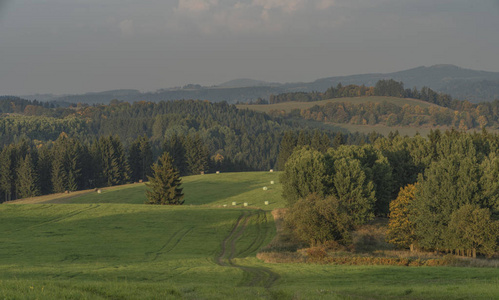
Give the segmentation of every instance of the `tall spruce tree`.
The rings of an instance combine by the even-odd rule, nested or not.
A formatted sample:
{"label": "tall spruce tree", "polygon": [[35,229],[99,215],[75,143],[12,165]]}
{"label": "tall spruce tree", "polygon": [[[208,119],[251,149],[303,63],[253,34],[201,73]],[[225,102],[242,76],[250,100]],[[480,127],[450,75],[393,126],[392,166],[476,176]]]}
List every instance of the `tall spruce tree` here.
{"label": "tall spruce tree", "polygon": [[173,165],[173,161],[169,154],[165,152],[152,167],[153,175],[148,177],[149,181],[146,185],[149,189],[146,193],[148,199],[147,204],[176,205],[180,205],[184,203],[182,189],[180,188],[181,180],[177,169]]}
{"label": "tall spruce tree", "polygon": [[40,191],[38,183],[38,175],[36,172],[35,165],[32,158],[31,154],[27,154],[24,158],[21,158],[19,166],[17,170],[17,179],[16,183],[17,195],[21,198],[33,197],[40,195]]}
{"label": "tall spruce tree", "polygon": [[189,174],[200,174],[201,172],[205,172],[208,168],[209,156],[209,152],[206,146],[199,135],[195,133],[194,137],[188,137],[186,143],[186,155]]}
{"label": "tall spruce tree", "polygon": [[285,169],[285,165],[287,161],[293,152],[293,151],[297,144],[297,140],[293,132],[289,131],[285,132],[280,144],[279,150],[279,154],[277,160],[277,168],[279,171],[283,171]]}
{"label": "tall spruce tree", "polygon": [[185,146],[186,141],[185,137],[175,133],[168,138],[164,141],[163,147],[164,151],[169,153],[173,160],[173,164],[178,170],[181,175],[186,175],[187,173],[186,149],[186,144]]}
{"label": "tall spruce tree", "polygon": [[37,167],[37,172],[39,176],[39,180],[40,190],[41,194],[48,194],[52,192],[52,164],[53,158],[51,150],[46,146],[42,146],[38,151],[38,155],[39,155]]}
{"label": "tall spruce tree", "polygon": [[15,182],[16,172],[15,173],[16,166],[16,150],[14,145],[9,145],[4,148],[0,154],[0,168],[2,171],[0,174],[0,186],[4,193],[3,201],[8,201],[13,200],[13,196],[15,193]]}
{"label": "tall spruce tree", "polygon": [[107,137],[101,137],[98,142],[98,145],[94,151],[98,153],[101,167],[100,170],[101,174],[99,176],[103,185],[112,186],[126,183],[129,179],[129,166],[126,158],[124,149],[122,144],[118,137],[109,136]]}
{"label": "tall spruce tree", "polygon": [[128,161],[130,168],[130,176],[132,181],[145,180],[151,173],[152,157],[152,153],[151,146],[147,137],[148,136],[141,136],[136,139],[131,145],[129,151],[128,157]]}

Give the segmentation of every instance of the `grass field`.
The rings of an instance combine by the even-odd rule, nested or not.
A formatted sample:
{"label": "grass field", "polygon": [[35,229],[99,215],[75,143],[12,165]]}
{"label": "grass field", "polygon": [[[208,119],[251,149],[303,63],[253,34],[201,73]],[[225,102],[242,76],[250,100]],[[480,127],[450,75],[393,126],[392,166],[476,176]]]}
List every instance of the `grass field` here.
{"label": "grass field", "polygon": [[[388,102],[399,106],[403,106],[407,104],[413,106],[427,107],[436,105],[421,100],[408,98],[387,97],[375,96],[371,96],[367,97],[358,97],[338,98],[312,102],[286,102],[274,104],[262,105],[236,105],[240,109],[248,109],[260,112],[268,113],[273,110],[284,111],[287,113],[294,109],[307,109],[317,105],[322,106],[330,103],[345,102],[355,104],[366,103],[370,102],[377,103]],[[367,134],[374,131],[386,136],[391,132],[398,130],[400,134],[404,135],[413,136],[419,132],[422,136],[426,136],[430,131],[432,129],[439,129],[443,130],[450,129],[447,127],[419,128],[406,126],[364,125],[343,124],[331,123],[325,124],[328,128],[344,132],[358,132]]]}
{"label": "grass field", "polygon": [[[176,207],[143,205],[144,185],[138,184],[103,189],[101,194],[90,192],[58,198],[54,204],[47,196],[35,204],[0,204],[0,299],[6,299],[433,299],[497,299],[499,295],[499,272],[496,268],[362,266],[345,266],[302,264],[266,264],[256,258],[256,252],[270,241],[275,233],[274,222],[270,213],[270,208],[283,206],[278,181],[278,173],[253,172],[243,173],[210,174],[183,178],[186,205]],[[256,208],[244,208],[240,203],[246,202]],[[262,205],[266,198],[272,203],[268,206]],[[232,208],[231,201],[235,201],[239,204]]]}
{"label": "grass field", "polygon": [[431,129],[436,130],[434,129],[439,129],[444,131],[450,128],[446,127],[422,128],[411,127],[407,126],[395,126],[377,125],[371,126],[373,125],[362,125],[346,124],[342,124],[334,123],[333,126],[345,129],[349,132],[358,132],[368,134],[374,131],[387,137],[389,133],[392,132],[398,131],[400,135],[415,136],[418,132],[421,136],[426,137],[430,133]]}
{"label": "grass field", "polygon": [[421,100],[408,98],[403,98],[379,96],[368,96],[366,97],[357,97],[337,98],[319,101],[307,102],[284,102],[275,104],[255,105],[240,104],[235,106],[240,109],[248,109],[260,112],[268,113],[272,110],[284,111],[288,113],[295,109],[307,109],[317,105],[322,106],[331,103],[343,103],[343,102],[355,104],[368,103],[368,102],[377,103],[388,102],[402,107],[407,104],[414,106],[427,107],[436,105]]}
{"label": "grass field", "polygon": [[[222,207],[225,205],[232,208],[232,202],[236,202],[236,207],[243,207],[244,203],[248,203],[248,207],[255,207],[270,210],[285,205],[281,197],[282,192],[282,188],[279,182],[279,172],[242,172],[240,173],[226,173],[189,176],[182,178],[182,186],[184,190],[185,200],[184,205],[200,205]],[[146,200],[145,192],[147,188],[144,183],[137,183],[114,187],[103,188],[99,194],[93,190],[86,191],[67,194],[58,194],[52,197],[46,196],[18,200],[13,202],[17,204],[52,203],[80,204],[101,203],[114,203],[143,204]],[[265,201],[269,201],[269,205],[264,205]],[[273,180],[274,184],[270,184]]]}

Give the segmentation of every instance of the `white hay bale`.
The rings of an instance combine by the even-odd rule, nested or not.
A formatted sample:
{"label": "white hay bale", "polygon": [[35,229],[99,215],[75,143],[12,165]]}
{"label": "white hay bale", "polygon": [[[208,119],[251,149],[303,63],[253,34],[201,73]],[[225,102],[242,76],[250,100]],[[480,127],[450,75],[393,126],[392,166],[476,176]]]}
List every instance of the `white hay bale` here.
{"label": "white hay bale", "polygon": [[102,192],[101,189],[98,189],[97,192],[99,194],[103,193]]}
{"label": "white hay bale", "polygon": [[265,186],[266,187],[263,187],[264,192],[265,191],[269,189]]}
{"label": "white hay bale", "polygon": [[274,184],[275,182],[274,181],[270,181],[270,184]]}
{"label": "white hay bale", "polygon": [[224,204],[223,207],[227,207],[227,204]]}
{"label": "white hay bale", "polygon": [[244,205],[246,208],[248,205],[248,203],[245,202]]}
{"label": "white hay bale", "polygon": [[269,201],[265,201],[264,203],[265,205],[269,205]]}
{"label": "white hay bale", "polygon": [[270,169],[271,174],[273,171],[273,169]]}
{"label": "white hay bale", "polygon": [[238,204],[236,202],[232,202],[233,207],[234,206]]}
{"label": "white hay bale", "polygon": [[216,171],[216,174],[220,174],[220,171]]}

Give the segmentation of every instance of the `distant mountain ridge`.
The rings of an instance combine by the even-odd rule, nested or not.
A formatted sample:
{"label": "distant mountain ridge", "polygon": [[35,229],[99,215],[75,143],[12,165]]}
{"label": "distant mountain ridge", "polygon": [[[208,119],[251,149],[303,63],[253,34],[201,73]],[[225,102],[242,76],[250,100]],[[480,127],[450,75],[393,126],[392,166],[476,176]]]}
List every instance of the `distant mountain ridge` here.
{"label": "distant mountain ridge", "polygon": [[246,87],[265,86],[282,86],[282,84],[280,83],[267,82],[265,81],[250,79],[246,78],[242,78],[240,79],[236,79],[225,82],[216,86],[221,87]]}
{"label": "distant mountain ridge", "polygon": [[[499,98],[499,72],[491,72],[467,69],[452,65],[434,65],[429,67],[423,66],[391,73],[377,73],[330,77],[318,79],[312,82],[287,83],[283,84],[245,78],[228,81],[216,86],[206,87],[195,85],[188,85],[188,88],[172,88],[159,90],[155,92],[140,93],[136,90],[118,90],[76,95],[53,96],[43,95],[44,101],[54,101],[74,103],[80,102],[85,103],[108,103],[114,99],[131,102],[144,100],[153,101],[184,99],[198,99],[216,102],[225,101],[229,103],[246,102],[260,98],[268,99],[270,95],[288,92],[309,92],[314,91],[323,92],[332,86],[336,86],[340,83],[344,85],[355,84],[359,85],[374,86],[380,79],[392,79],[403,82],[405,88],[421,88],[426,86],[436,91],[448,94],[457,99],[473,102],[492,101]],[[36,95],[22,97],[30,100],[37,99]]]}

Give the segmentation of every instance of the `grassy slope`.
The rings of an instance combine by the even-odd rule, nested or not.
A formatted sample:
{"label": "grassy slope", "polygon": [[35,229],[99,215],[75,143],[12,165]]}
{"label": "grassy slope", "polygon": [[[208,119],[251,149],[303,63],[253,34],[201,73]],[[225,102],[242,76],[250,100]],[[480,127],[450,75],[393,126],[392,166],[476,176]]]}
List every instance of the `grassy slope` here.
{"label": "grassy slope", "polygon": [[240,109],[248,109],[267,113],[273,110],[284,111],[287,113],[294,109],[307,109],[317,105],[322,106],[328,103],[341,103],[345,102],[354,104],[369,103],[367,102],[380,103],[385,102],[392,103],[399,106],[403,106],[407,104],[414,106],[427,107],[436,105],[417,99],[392,97],[376,96],[369,96],[367,97],[357,97],[337,98],[319,101],[309,102],[284,102],[275,104],[257,105],[244,105],[246,104],[235,105]]}
{"label": "grassy slope", "polygon": [[[232,207],[232,202],[236,202],[236,207],[243,207],[244,201],[251,207],[256,207],[269,210],[279,207],[283,207],[284,203],[281,198],[282,189],[279,183],[279,172],[243,172],[241,173],[228,173],[212,174],[189,176],[182,178],[182,186],[184,190],[185,205],[198,205],[223,206]],[[121,186],[106,188],[99,194],[92,190],[86,192],[54,195],[52,199],[50,196],[43,196],[34,198],[17,200],[13,202],[18,204],[37,203],[71,203],[75,204],[104,203],[117,203],[142,204],[146,201],[145,190],[148,188],[143,184],[130,184]],[[268,207],[263,203],[266,201],[270,201]],[[267,190],[262,189],[267,186]],[[270,183],[274,180],[274,184]]]}
{"label": "grassy slope", "polygon": [[[184,177],[183,182],[187,205],[175,207],[123,204],[119,202],[142,203],[144,186],[139,184],[107,189],[101,194],[93,193],[66,200],[72,202],[102,202],[91,204],[60,204],[0,205],[0,293],[0,298],[31,298],[46,299],[63,298],[86,299],[124,298],[245,299],[341,299],[356,298],[387,299],[455,298],[492,299],[499,295],[499,274],[497,269],[483,268],[366,266],[337,266],[290,264],[265,264],[255,258],[255,252],[269,241],[275,231],[269,213],[250,216],[247,222],[232,230],[239,217],[255,210],[229,206],[225,208],[219,206],[234,201],[248,203],[266,208],[262,203],[268,198],[275,207],[284,205],[279,199],[280,187],[277,183],[264,193],[262,186],[273,179],[277,182],[278,173],[254,172]],[[268,289],[258,284],[252,285],[252,275],[267,269],[280,276],[279,280]],[[218,265],[216,257],[220,255],[222,242],[232,233],[233,240],[227,240],[226,247],[233,246],[235,253],[225,253],[225,258],[233,257],[236,267]]]}
{"label": "grassy slope", "polygon": [[[375,103],[388,102],[399,106],[403,106],[407,104],[413,106],[427,107],[436,105],[417,99],[392,97],[371,96],[367,97],[338,98],[313,102],[286,102],[274,104],[262,105],[236,105],[240,109],[248,109],[268,113],[272,110],[284,111],[287,113],[294,109],[307,109],[317,105],[326,105],[327,103],[342,102],[346,102],[356,104],[371,102]],[[375,131],[381,134],[386,135],[392,131],[398,130],[400,134],[404,135],[413,136],[418,132],[425,137],[429,133],[431,128],[423,127],[419,128],[404,126],[393,126],[377,125],[373,126],[369,125],[356,125],[348,124],[330,123],[330,125],[339,129],[343,129],[349,132],[355,132],[368,133]],[[448,127],[436,127],[444,130]]]}
{"label": "grassy slope", "polygon": [[[226,287],[229,292],[242,281],[240,271],[216,265],[214,261],[222,241],[231,229],[242,210],[236,209],[226,209],[175,207],[117,204],[43,204],[39,205],[0,205],[2,236],[0,250],[0,298],[21,297],[30,296],[51,299],[66,297],[93,299],[111,292],[116,297],[143,298],[144,289],[157,299],[169,293],[195,298],[217,295],[216,286]],[[269,234],[261,239],[261,243],[267,242],[271,237],[272,224],[268,223]],[[247,255],[255,255],[255,248]]]}

